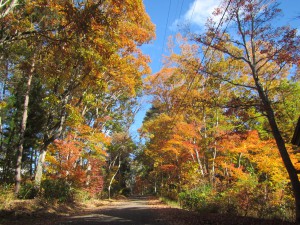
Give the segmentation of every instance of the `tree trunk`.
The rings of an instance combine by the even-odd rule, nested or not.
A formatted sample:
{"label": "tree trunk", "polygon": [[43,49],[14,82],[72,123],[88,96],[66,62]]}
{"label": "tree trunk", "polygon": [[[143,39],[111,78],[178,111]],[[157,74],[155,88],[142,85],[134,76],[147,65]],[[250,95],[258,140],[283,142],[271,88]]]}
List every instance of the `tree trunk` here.
{"label": "tree trunk", "polygon": [[215,134],[215,138],[213,150],[212,164],[211,177],[211,184],[214,185],[215,177],[215,162],[217,154],[217,131],[219,124],[219,118],[218,111],[216,108],[216,122],[215,127],[216,129]]}
{"label": "tree trunk", "polygon": [[19,193],[21,185],[21,171],[22,161],[23,149],[24,139],[28,115],[29,96],[31,88],[31,86],[33,75],[35,68],[35,57],[34,55],[32,64],[30,69],[26,87],[24,103],[24,109],[22,119],[20,132],[19,139],[17,154],[17,160],[15,174],[15,192],[16,196]]}
{"label": "tree trunk", "polygon": [[44,147],[40,152],[40,154],[38,160],[35,176],[35,186],[38,190],[40,187],[42,178],[43,170],[45,159],[45,158],[47,151],[47,147]]}
{"label": "tree trunk", "polygon": [[86,170],[87,178],[86,182],[86,186],[89,186],[91,181],[91,176],[92,166],[90,162],[88,162],[88,165]]}
{"label": "tree trunk", "polygon": [[111,189],[112,183],[119,170],[121,166],[121,162],[120,155],[119,156],[119,160],[118,167],[116,171],[112,177],[109,184],[108,189],[108,196],[110,200],[111,198]]}
{"label": "tree trunk", "polygon": [[30,156],[30,172],[29,170],[30,174],[30,178],[32,178],[34,173],[34,169],[35,163],[34,159],[35,155],[35,151],[33,150],[32,149]]}
{"label": "tree trunk", "polygon": [[[2,89],[0,93],[0,100],[1,102],[4,101],[6,89],[6,85],[9,74],[9,66],[7,61],[6,60],[5,65],[4,80],[3,80],[1,85],[2,87]],[[0,120],[0,150],[3,150],[3,131],[2,118],[3,114],[2,116],[2,111],[1,109]],[[3,57],[4,56],[0,57],[0,60],[3,61]]]}
{"label": "tree trunk", "polygon": [[294,195],[295,199],[296,218],[296,222],[300,224],[300,184],[297,172],[290,158],[283,139],[281,135],[275,120],[274,118],[268,118],[272,131],[278,147],[281,156],[284,164],[289,175],[290,180],[291,182]]}
{"label": "tree trunk", "polygon": [[199,167],[199,171],[200,171],[202,177],[204,177],[204,171],[201,160],[199,154],[198,150],[196,149],[194,149],[194,150],[196,154],[197,162]]}
{"label": "tree trunk", "polygon": [[300,184],[297,172],[291,160],[280,131],[276,122],[274,112],[271,106],[271,104],[268,98],[264,92],[262,87],[260,84],[258,79],[255,79],[255,83],[260,97],[264,106],[270,126],[278,148],[280,154],[284,164],[287,171],[292,185],[293,193],[295,198],[296,220],[297,223],[300,223]]}

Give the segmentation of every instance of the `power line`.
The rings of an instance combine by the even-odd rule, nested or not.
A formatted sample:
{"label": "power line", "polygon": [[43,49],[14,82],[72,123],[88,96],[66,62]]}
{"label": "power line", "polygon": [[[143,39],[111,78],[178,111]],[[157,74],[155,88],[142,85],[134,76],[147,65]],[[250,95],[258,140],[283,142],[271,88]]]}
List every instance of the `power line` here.
{"label": "power line", "polygon": [[[196,76],[201,68],[203,62],[206,57],[207,53],[208,53],[209,47],[205,50],[205,51],[203,56],[200,62],[198,67],[195,72],[190,83],[189,82],[188,88],[184,96],[179,103],[179,107],[178,107],[174,117],[173,122],[174,122],[176,118],[179,114],[179,110],[180,110],[184,101],[191,90],[193,83],[195,82]],[[229,0],[227,5],[217,26],[216,31],[218,31],[227,12],[232,0]],[[168,17],[166,27],[167,28],[169,17],[171,5],[171,1],[168,2],[170,3],[169,6]],[[230,19],[227,24],[225,28],[222,33],[221,38],[224,34],[229,24],[231,19]],[[193,16],[196,6],[196,1],[195,4],[193,8],[191,16],[192,14]],[[213,42],[215,37],[213,37],[210,42],[209,45]],[[154,79],[156,80],[158,78],[158,74]],[[166,36],[166,28],[165,30],[165,34]],[[210,57],[209,62],[211,59]],[[215,52],[215,51],[216,50],[212,51]],[[183,6],[183,1],[182,4]],[[165,40],[165,36],[164,37]]]}
{"label": "power line", "polygon": [[[164,32],[163,45],[161,53],[161,57],[163,54],[163,53],[165,46],[165,42],[167,30],[169,21],[170,14],[171,4],[171,0],[169,0],[168,14],[166,23]],[[161,63],[162,65],[162,62]]]}
{"label": "power line", "polygon": [[180,18],[182,12],[184,0],[182,0],[182,3],[180,8],[179,17]]}
{"label": "power line", "polygon": [[[203,56],[197,69],[194,74],[186,92],[184,96],[181,100],[178,107],[174,117],[173,122],[177,121],[176,120],[176,118],[179,114],[179,110],[181,109],[182,105],[188,94],[191,90],[192,86],[195,81],[196,76],[201,68],[203,62],[206,57],[207,52],[208,54],[209,46],[205,51]],[[220,27],[228,9],[231,3],[231,0],[229,0],[227,5],[224,11],[216,29],[216,31],[218,31]],[[222,33],[221,38],[225,33],[227,28],[229,23],[230,23],[231,17],[227,24],[225,28]],[[209,45],[211,45],[214,40],[214,37],[213,37],[210,42]],[[211,59],[210,57],[209,62]],[[215,51],[216,50],[212,51],[215,52]],[[175,125],[174,123],[173,125]]]}
{"label": "power line", "polygon": [[191,15],[189,19],[189,24],[191,24],[191,21],[194,14],[197,3],[197,0],[195,0],[194,4]]}
{"label": "power line", "polygon": [[177,13],[179,5],[179,0],[177,0],[176,8],[174,9],[176,9],[175,11],[174,18],[174,22],[176,19]]}
{"label": "power line", "polygon": [[[163,44],[161,52],[161,57],[163,56],[164,48],[165,48],[166,38],[167,31],[170,17],[171,5],[171,0],[169,0],[169,4],[168,9],[167,19],[164,31],[163,42]],[[185,0],[182,0],[180,7],[179,16],[178,18],[180,18],[182,11],[184,3]],[[176,11],[178,10],[179,2],[179,0],[178,1],[176,7]],[[161,60],[160,67],[162,66],[162,58]],[[175,19],[176,17],[176,12],[175,14]]]}

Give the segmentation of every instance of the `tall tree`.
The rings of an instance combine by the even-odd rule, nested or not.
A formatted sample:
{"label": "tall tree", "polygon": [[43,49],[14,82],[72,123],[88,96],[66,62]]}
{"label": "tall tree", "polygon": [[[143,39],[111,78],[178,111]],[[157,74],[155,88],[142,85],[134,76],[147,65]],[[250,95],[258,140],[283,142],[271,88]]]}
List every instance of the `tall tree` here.
{"label": "tall tree", "polygon": [[[275,114],[275,103],[276,99],[275,94],[287,73],[291,65],[299,61],[299,53],[300,41],[296,30],[287,26],[283,27],[272,27],[276,23],[272,23],[280,11],[276,1],[260,0],[248,0],[242,1],[235,0],[231,1],[223,1],[224,9],[229,5],[226,15],[226,19],[224,23],[228,23],[231,30],[232,35],[224,35],[213,25],[208,25],[208,32],[204,35],[195,35],[195,40],[200,43],[208,47],[224,53],[227,59],[233,62],[238,61],[242,62],[247,70],[240,72],[241,76],[245,75],[243,79],[239,80],[231,77],[226,77],[227,81],[246,90],[250,90],[249,94],[260,101],[260,110],[267,118],[278,148],[291,182],[295,198],[296,212],[296,219],[299,224],[300,220],[300,184],[298,176],[298,172],[295,168],[288,153],[283,135],[278,126],[278,118]],[[219,74],[204,67],[204,72],[224,80],[224,75]],[[221,14],[224,13],[220,9],[216,12]]]}
{"label": "tall tree", "polygon": [[18,148],[17,153],[17,161],[15,171],[16,169],[15,180],[15,194],[18,194],[20,190],[21,184],[21,175],[22,159],[23,155],[24,141],[26,128],[28,116],[29,98],[31,89],[32,81],[35,70],[35,55],[34,57],[33,55],[31,64],[29,67],[27,72],[28,76],[27,80],[25,93],[24,100],[24,106],[20,130],[20,134],[19,141],[17,148]]}
{"label": "tall tree", "polygon": [[[69,20],[71,27],[61,31],[56,35],[65,37],[67,31],[69,30],[71,34],[67,34],[71,39],[62,44],[56,44],[53,52],[48,55],[50,58],[50,64],[46,64],[44,73],[56,74],[56,79],[49,82],[53,90],[52,97],[59,99],[60,105],[60,115],[56,115],[57,120],[54,126],[49,124],[50,130],[48,129],[44,143],[39,159],[36,175],[36,183],[38,187],[41,180],[41,173],[43,163],[47,149],[47,145],[60,136],[65,126],[65,122],[68,115],[66,108],[68,104],[81,104],[83,98],[82,94],[90,96],[91,93],[100,94],[108,98],[132,97],[136,95],[136,91],[140,88],[142,75],[149,73],[149,68],[147,64],[148,58],[138,49],[138,45],[148,42],[154,36],[153,27],[148,16],[145,12],[143,4],[139,1],[117,2],[104,2],[100,1],[92,4],[88,3],[82,8],[74,4],[67,5],[65,17]],[[57,68],[53,67],[52,61],[58,60]],[[132,6],[139,7],[139,11],[132,11]],[[51,121],[55,118],[50,114]],[[127,32],[130,28],[130,34]],[[98,106],[98,113],[100,109]]]}
{"label": "tall tree", "polygon": [[[54,1],[47,2],[39,1],[22,2],[13,9],[18,13],[12,13],[12,9],[5,17],[0,18],[1,28],[0,32],[1,70],[3,59],[8,62],[9,70],[0,80],[4,84],[8,78],[19,84],[23,79],[21,73],[30,75],[28,80],[38,84],[34,89],[40,88],[41,94],[34,97],[33,103],[37,103],[36,99],[40,97],[38,106],[31,104],[30,97],[32,93],[30,81],[25,89],[18,89],[20,96],[25,95],[24,104],[16,104],[16,108],[12,109],[7,108],[7,114],[11,113],[22,118],[13,121],[21,127],[16,179],[16,190],[19,189],[22,155],[22,145],[31,143],[26,139],[28,133],[26,127],[34,130],[36,140],[34,150],[39,158],[35,175],[36,185],[40,186],[47,147],[57,139],[64,139],[64,131],[77,129],[78,124],[98,128],[94,133],[113,128],[110,121],[122,116],[118,115],[122,108],[122,103],[134,97],[142,87],[142,75],[149,73],[149,58],[142,53],[138,47],[154,38],[154,27],[145,11],[142,1],[100,1],[67,2]],[[31,107],[37,109],[43,116],[43,122],[37,126],[33,125],[30,117],[30,123],[26,125],[27,115]],[[40,46],[39,51],[35,53],[35,57],[28,57],[19,49],[32,46]],[[7,130],[10,136],[14,138],[13,131],[17,133],[16,129],[9,125],[9,121],[1,121],[7,124]],[[17,89],[13,84],[9,89],[12,100]],[[24,65],[34,65],[31,72],[26,71]],[[1,9],[7,9],[13,1],[3,1],[8,5]],[[7,67],[3,67],[4,71],[8,71]],[[12,61],[13,57],[20,59]],[[14,149],[13,143],[9,148]],[[42,46],[37,44],[42,42]],[[118,112],[114,113],[118,108]]]}
{"label": "tall tree", "polygon": [[[116,182],[116,178],[119,173],[122,179],[126,178],[121,174],[125,172],[126,171],[122,171],[122,166],[125,167],[128,162],[130,152],[131,153],[132,153],[135,147],[134,143],[126,132],[118,132],[120,133],[115,133],[112,138],[112,143],[108,150],[108,156],[109,154],[107,169],[106,167],[107,173],[107,180],[108,198],[110,199],[112,195],[112,193],[113,187],[120,186],[119,188],[123,185],[125,181],[123,180]],[[114,193],[118,190],[119,192],[123,191],[116,188],[115,187]],[[118,185],[113,185],[114,183],[118,183]]]}

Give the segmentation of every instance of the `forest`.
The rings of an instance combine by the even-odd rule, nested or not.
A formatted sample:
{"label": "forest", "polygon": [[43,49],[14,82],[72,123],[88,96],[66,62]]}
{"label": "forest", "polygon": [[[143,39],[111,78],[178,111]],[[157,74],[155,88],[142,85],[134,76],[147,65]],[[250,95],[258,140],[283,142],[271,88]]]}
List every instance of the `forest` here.
{"label": "forest", "polygon": [[[0,211],[14,200],[39,198],[60,203],[90,199],[107,199],[133,195],[154,195],[177,202],[182,208],[199,212],[208,212],[265,218],[277,218],[300,223],[300,148],[292,140],[300,113],[300,36],[297,28],[276,25],[276,19],[282,15],[279,3],[274,0],[222,0],[220,7],[216,8],[212,17],[207,21],[205,32],[195,33],[187,29],[168,39],[168,52],[158,73],[151,73],[150,57],[141,51],[142,46],[156,39],[155,25],[147,13],[142,0],[0,0]],[[147,112],[139,131],[140,141],[131,136],[130,129],[141,106],[141,98],[145,96],[149,96],[151,107]]]}

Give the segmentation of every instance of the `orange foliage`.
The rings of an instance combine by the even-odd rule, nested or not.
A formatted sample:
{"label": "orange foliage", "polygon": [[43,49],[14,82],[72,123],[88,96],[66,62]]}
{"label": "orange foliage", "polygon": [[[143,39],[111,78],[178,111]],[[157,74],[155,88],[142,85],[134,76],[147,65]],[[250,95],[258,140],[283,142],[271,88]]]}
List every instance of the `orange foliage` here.
{"label": "orange foliage", "polygon": [[46,160],[48,165],[47,170],[48,174],[53,178],[62,178],[71,183],[74,187],[81,188],[85,188],[89,193],[94,195],[101,192],[104,184],[102,169],[105,164],[106,151],[104,146],[110,143],[110,139],[102,133],[96,133],[90,126],[82,125],[77,127],[76,132],[69,133],[65,139],[61,140],[56,140],[50,147]]}

